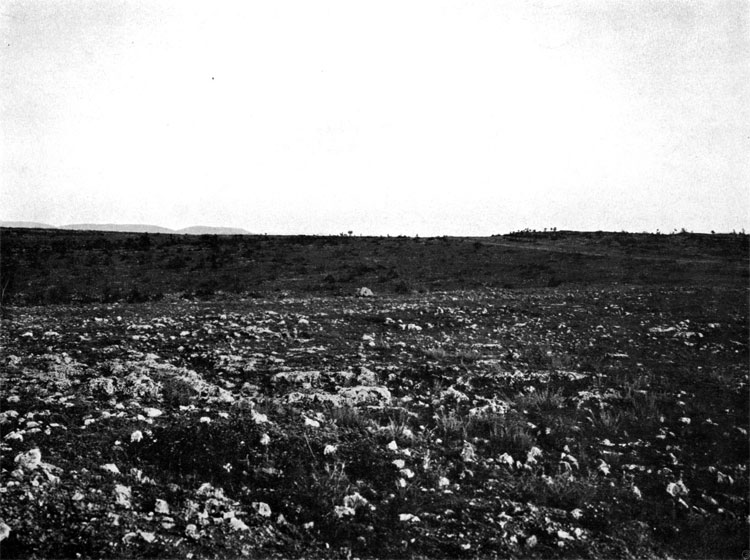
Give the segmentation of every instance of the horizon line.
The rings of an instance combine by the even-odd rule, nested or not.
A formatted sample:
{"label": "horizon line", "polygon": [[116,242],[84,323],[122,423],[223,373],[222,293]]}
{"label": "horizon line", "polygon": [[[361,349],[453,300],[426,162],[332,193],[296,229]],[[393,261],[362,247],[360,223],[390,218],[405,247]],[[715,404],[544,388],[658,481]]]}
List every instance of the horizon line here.
{"label": "horizon line", "polygon": [[[242,230],[231,235],[268,236],[300,236],[347,237],[419,237],[428,238],[451,237],[490,237],[521,233],[607,233],[665,235],[683,234],[728,235],[746,234],[745,228],[722,231],[713,230],[707,231],[678,228],[662,231],[660,227],[654,230],[602,229],[563,229],[553,226],[539,229],[533,228],[526,228],[488,234],[457,234],[453,233],[422,235],[417,232],[413,234],[397,233],[373,234],[351,230],[337,233],[297,233],[293,232],[283,233],[253,232],[241,227],[233,226],[220,226],[197,224],[176,228],[147,223],[103,223],[85,222],[57,225],[41,222],[22,220],[0,220],[0,227],[20,229],[55,229],[71,231],[98,231],[104,233],[145,233],[157,235],[182,234],[189,234],[185,230],[201,228],[217,230]],[[94,229],[97,227],[103,227],[114,228],[121,227],[162,229],[167,231],[132,231],[112,229],[104,230]]]}

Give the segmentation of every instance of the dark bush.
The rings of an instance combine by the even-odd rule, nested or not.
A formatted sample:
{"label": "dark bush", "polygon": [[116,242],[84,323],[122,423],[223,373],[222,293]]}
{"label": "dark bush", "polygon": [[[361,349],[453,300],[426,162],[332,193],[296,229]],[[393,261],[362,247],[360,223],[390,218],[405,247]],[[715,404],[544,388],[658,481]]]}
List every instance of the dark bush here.
{"label": "dark bush", "polygon": [[122,298],[122,292],[118,287],[107,284],[102,288],[101,297],[101,301],[104,303],[112,303],[120,301]]}
{"label": "dark bush", "polygon": [[212,278],[202,279],[198,284],[194,292],[194,296],[201,298],[205,298],[213,296],[219,287],[219,283],[216,279]]}
{"label": "dark bush", "polygon": [[166,403],[173,406],[188,405],[196,392],[191,384],[183,379],[173,378],[163,382],[162,392]]}
{"label": "dark bush", "polygon": [[413,292],[413,288],[411,284],[405,280],[399,280],[394,286],[394,292],[398,294],[409,294]]}
{"label": "dark bush", "polygon": [[149,297],[147,293],[141,291],[136,287],[132,287],[128,292],[125,299],[128,303],[141,303],[149,301]]}
{"label": "dark bush", "polygon": [[69,287],[64,285],[51,285],[44,290],[43,297],[43,304],[54,304],[69,303],[71,300],[71,292]]}
{"label": "dark bush", "polygon": [[174,255],[167,258],[164,264],[165,268],[169,270],[181,270],[187,266],[187,260],[181,255]]}

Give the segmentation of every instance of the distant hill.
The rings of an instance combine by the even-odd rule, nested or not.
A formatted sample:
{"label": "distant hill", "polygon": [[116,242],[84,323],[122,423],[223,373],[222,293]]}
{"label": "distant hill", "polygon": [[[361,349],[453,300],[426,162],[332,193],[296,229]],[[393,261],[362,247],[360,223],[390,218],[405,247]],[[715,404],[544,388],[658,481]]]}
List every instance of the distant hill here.
{"label": "distant hill", "polygon": [[0,221],[0,227],[17,228],[28,228],[51,229],[57,229],[57,227],[52,225],[37,222],[19,221]]}
{"label": "distant hill", "polygon": [[134,233],[152,233],[198,235],[250,235],[249,231],[239,228],[204,226],[191,226],[177,230],[150,224],[100,224],[86,223],[57,226],[36,222],[14,221],[0,221],[0,227],[17,228],[60,229],[67,230],[113,232]]}
{"label": "distant hill", "polygon": [[180,234],[186,234],[201,235],[205,234],[224,235],[248,235],[251,233],[246,230],[239,228],[216,227],[208,226],[190,226],[192,227],[183,228],[174,232]]}
{"label": "distant hill", "polygon": [[139,233],[174,233],[173,230],[155,225],[133,224],[71,224],[62,226],[60,229],[71,230],[95,231],[116,232]]}

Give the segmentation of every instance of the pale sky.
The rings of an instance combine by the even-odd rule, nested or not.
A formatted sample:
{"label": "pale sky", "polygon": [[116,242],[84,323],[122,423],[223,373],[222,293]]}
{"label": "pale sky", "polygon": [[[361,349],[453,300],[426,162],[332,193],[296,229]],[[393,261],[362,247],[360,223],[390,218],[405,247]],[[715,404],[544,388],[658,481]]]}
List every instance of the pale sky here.
{"label": "pale sky", "polygon": [[255,233],[458,235],[488,235],[526,228],[645,231],[750,229],[750,5],[747,1],[607,0],[536,1],[470,0],[281,0],[224,2],[89,0],[2,0],[0,10],[0,219],[52,223],[145,223],[177,228],[196,224],[241,227]]}

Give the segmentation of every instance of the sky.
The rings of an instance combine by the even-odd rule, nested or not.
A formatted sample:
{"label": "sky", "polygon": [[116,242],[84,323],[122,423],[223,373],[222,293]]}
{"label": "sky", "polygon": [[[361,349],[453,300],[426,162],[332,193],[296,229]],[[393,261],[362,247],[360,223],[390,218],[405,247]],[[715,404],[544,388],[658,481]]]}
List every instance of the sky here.
{"label": "sky", "polygon": [[0,219],[51,223],[142,223],[178,228],[194,225],[240,227],[254,233],[284,234],[441,235],[489,235],[527,228],[626,231],[727,231],[750,228],[750,4],[744,0],[485,0],[275,0],[271,1],[3,0],[0,15]]}

